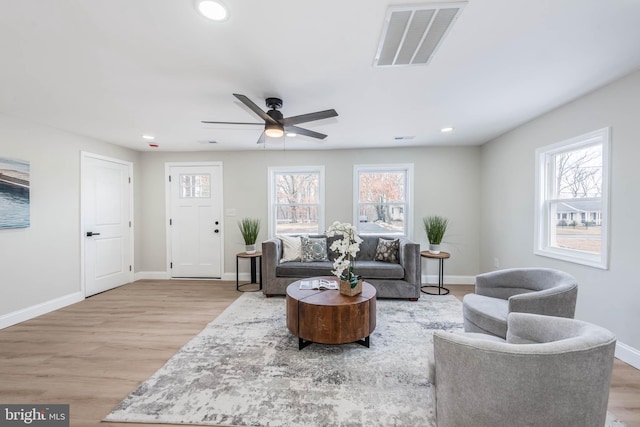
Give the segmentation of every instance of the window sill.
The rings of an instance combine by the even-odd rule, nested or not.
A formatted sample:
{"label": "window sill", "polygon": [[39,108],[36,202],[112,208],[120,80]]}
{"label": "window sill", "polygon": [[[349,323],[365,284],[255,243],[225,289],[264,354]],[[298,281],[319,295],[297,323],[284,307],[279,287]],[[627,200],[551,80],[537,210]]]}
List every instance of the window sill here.
{"label": "window sill", "polygon": [[544,249],[538,249],[534,250],[534,254],[537,255],[573,263],[587,266],[600,269],[607,270],[608,268],[604,255],[585,253],[587,252],[571,251],[553,248],[546,248]]}

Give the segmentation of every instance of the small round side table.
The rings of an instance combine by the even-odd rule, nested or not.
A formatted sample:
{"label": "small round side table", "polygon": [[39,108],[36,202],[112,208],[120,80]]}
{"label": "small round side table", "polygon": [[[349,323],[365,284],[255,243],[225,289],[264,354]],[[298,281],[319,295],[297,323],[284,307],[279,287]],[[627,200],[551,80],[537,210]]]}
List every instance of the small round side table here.
{"label": "small round side table", "polygon": [[[439,260],[439,270],[438,285],[425,285],[421,286],[421,292],[432,295],[445,295],[449,294],[450,290],[443,286],[444,278],[444,269],[443,267],[445,259],[450,258],[450,253],[441,251],[437,254],[432,253],[428,251],[421,251],[420,256],[426,258]],[[425,288],[428,289],[432,288],[437,289],[437,293],[424,290]]]}
{"label": "small round side table", "polygon": [[[236,288],[238,291],[249,292],[254,292],[262,290],[262,274],[260,270],[260,281],[257,283],[256,258],[259,262],[259,268],[261,271],[262,256],[262,252],[256,251],[255,253],[249,254],[245,252],[240,253],[236,254]],[[239,258],[250,259],[251,275],[251,282],[242,284],[239,284]],[[240,288],[252,284],[257,284],[259,285],[258,289],[248,290],[244,290]]]}

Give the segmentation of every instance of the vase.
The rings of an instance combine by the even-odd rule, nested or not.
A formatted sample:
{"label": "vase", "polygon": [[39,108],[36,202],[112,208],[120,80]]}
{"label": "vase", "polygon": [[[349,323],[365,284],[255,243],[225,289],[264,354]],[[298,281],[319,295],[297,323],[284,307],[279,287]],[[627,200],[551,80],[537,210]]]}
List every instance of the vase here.
{"label": "vase", "polygon": [[362,291],[362,283],[363,279],[359,278],[355,287],[351,288],[351,282],[341,279],[339,282],[339,290],[341,294],[348,296],[354,296],[360,294]]}
{"label": "vase", "polygon": [[245,248],[245,253],[248,254],[254,254],[256,251],[256,245],[254,244],[252,245],[246,245]]}
{"label": "vase", "polygon": [[440,252],[440,245],[438,244],[429,244],[429,252],[433,254],[439,254]]}

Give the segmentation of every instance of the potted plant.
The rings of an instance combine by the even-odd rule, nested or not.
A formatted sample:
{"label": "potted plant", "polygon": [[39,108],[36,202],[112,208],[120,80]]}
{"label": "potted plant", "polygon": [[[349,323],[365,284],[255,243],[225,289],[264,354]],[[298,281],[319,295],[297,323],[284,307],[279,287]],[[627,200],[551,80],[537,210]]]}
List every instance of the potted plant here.
{"label": "potted plant", "polygon": [[440,245],[447,228],[448,223],[448,219],[441,216],[435,215],[423,218],[424,227],[429,243],[429,252],[436,254],[440,253]]}
{"label": "potted plant", "polygon": [[252,218],[244,218],[238,222],[238,225],[244,240],[246,247],[246,254],[252,254],[256,252],[256,243],[257,239],[260,229],[260,220]]}
{"label": "potted plant", "polygon": [[352,296],[356,295],[362,292],[362,280],[359,276],[355,274],[355,259],[356,255],[359,251],[362,240],[357,234],[356,228],[348,223],[342,223],[335,221],[326,232],[327,237],[332,237],[337,235],[341,235],[342,239],[335,239],[330,248],[330,249],[339,253],[339,257],[334,260],[332,273],[339,279],[340,293],[345,295]]}

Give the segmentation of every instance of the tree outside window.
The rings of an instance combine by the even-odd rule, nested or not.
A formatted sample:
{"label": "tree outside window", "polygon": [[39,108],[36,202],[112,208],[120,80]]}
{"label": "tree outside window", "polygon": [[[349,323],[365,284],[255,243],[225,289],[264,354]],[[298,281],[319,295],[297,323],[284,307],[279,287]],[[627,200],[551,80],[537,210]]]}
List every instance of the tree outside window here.
{"label": "tree outside window", "polygon": [[607,200],[609,129],[602,129],[537,150],[537,206],[536,219],[537,225],[535,253],[606,269],[607,261]]}
{"label": "tree outside window", "polygon": [[[550,197],[550,206],[558,220],[550,243],[557,247],[600,254],[602,238],[602,144],[598,143],[589,147],[563,152],[553,155],[550,160],[555,166],[555,194]],[[569,221],[565,220],[568,213]]]}
{"label": "tree outside window", "polygon": [[355,177],[357,193],[356,198],[355,221],[360,234],[403,235],[408,235],[409,190],[410,166],[403,165],[399,166],[355,166]]}
{"label": "tree outside window", "polygon": [[319,167],[305,168],[275,168],[270,171],[270,198],[271,202],[270,217],[270,225],[271,235],[280,234],[320,234],[324,228],[323,213],[323,169]]}

